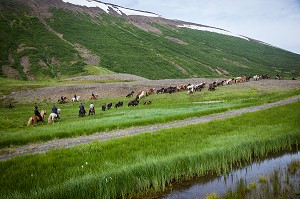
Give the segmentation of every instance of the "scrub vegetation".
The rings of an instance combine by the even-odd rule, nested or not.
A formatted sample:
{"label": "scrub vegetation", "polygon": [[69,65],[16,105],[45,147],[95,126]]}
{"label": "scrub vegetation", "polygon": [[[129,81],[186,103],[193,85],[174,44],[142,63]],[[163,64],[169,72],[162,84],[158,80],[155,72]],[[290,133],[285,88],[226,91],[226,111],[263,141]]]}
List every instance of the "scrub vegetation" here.
{"label": "scrub vegetation", "polygon": [[[104,69],[119,73],[126,73],[133,74],[150,79],[162,79],[171,78],[239,76],[243,74],[251,76],[258,74],[268,74],[274,77],[277,73],[284,78],[299,77],[300,55],[296,54],[252,40],[248,41],[244,39],[208,32],[176,27],[167,23],[151,22],[151,20],[139,21],[159,30],[160,34],[138,28],[129,19],[99,12],[92,15],[82,11],[75,11],[66,7],[63,8],[48,6],[46,2],[37,2],[36,6],[49,7],[49,13],[46,17],[36,16],[30,7],[15,0],[2,0],[0,4],[0,26],[1,32],[0,39],[1,45],[0,66],[7,66],[0,73],[2,77],[11,76],[24,80],[39,79],[52,79],[91,74],[100,69]],[[28,67],[21,63],[22,58],[28,58]],[[94,57],[97,61],[90,61],[88,57]],[[87,52],[90,56],[84,56]]]}

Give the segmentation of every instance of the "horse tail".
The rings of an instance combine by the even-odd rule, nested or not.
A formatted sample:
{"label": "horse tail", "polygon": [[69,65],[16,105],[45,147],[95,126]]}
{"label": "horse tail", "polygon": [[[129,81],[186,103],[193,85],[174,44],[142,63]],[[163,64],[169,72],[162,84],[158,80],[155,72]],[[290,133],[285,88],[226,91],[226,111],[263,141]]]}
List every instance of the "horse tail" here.
{"label": "horse tail", "polygon": [[33,122],[33,118],[31,116],[28,121],[28,124],[26,125],[30,126]]}

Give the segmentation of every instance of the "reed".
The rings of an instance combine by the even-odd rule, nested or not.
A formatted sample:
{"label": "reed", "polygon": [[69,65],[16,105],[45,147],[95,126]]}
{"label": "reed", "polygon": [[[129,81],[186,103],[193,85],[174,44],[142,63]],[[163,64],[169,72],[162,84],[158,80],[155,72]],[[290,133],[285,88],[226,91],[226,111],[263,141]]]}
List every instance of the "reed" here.
{"label": "reed", "polygon": [[[227,190],[225,194],[217,195],[218,198],[227,199],[235,199],[242,198],[246,199],[255,198],[297,198],[298,194],[299,187],[294,185],[297,184],[300,177],[299,173],[290,172],[290,168],[300,169],[299,165],[296,160],[291,162],[287,168],[279,168],[273,171],[270,176],[263,176],[256,180],[260,183],[252,182],[247,183],[245,179],[240,179],[238,183],[235,186],[235,188],[231,188]],[[212,194],[207,194],[210,195]]]}

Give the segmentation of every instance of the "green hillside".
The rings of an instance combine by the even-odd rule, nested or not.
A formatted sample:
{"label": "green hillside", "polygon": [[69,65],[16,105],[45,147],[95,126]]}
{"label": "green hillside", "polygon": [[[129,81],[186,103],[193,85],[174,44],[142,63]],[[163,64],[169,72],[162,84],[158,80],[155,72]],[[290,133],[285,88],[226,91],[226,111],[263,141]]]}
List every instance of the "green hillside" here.
{"label": "green hillside", "polygon": [[[262,74],[280,75],[287,78],[300,76],[300,55],[256,42],[209,32],[199,31],[186,28],[179,28],[172,25],[147,22],[152,26],[160,30],[162,34],[157,34],[143,30],[133,25],[128,18],[101,13],[93,14],[54,7],[48,9],[52,16],[42,17],[36,14],[30,6],[15,1],[3,0],[0,3],[0,63],[2,68],[0,75],[4,77],[10,77],[28,80],[34,79],[63,77],[93,74],[87,69],[91,65],[119,73],[128,73],[152,79],[200,77],[232,76]],[[92,64],[86,59],[91,55],[97,59]],[[79,48],[83,49],[89,54],[86,56]]]}

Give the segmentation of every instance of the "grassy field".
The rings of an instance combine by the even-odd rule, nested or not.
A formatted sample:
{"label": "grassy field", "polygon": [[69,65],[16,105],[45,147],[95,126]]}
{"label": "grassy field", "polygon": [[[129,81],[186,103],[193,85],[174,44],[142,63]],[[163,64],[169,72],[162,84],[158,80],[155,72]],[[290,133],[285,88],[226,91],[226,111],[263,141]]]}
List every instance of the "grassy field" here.
{"label": "grassy field", "polygon": [[[53,125],[42,125],[42,123],[38,123],[37,127],[27,127],[27,121],[33,114],[33,109],[35,104],[18,104],[14,109],[0,108],[0,115],[2,119],[0,123],[1,128],[0,133],[0,148],[4,148],[9,146],[13,146],[42,141],[46,141],[59,138],[73,137],[86,134],[86,135],[115,129],[141,125],[148,125],[158,123],[163,123],[171,121],[200,116],[246,107],[272,102],[291,96],[300,95],[300,89],[288,90],[262,90],[251,87],[246,88],[234,85],[230,86],[219,87],[216,92],[212,92],[205,90],[201,92],[197,92],[192,95],[187,95],[185,91],[172,94],[155,95],[151,95],[143,99],[138,107],[128,107],[127,104],[130,99],[123,97],[108,99],[101,99],[94,101],[96,109],[96,115],[79,118],[78,115],[79,103],[69,103],[57,105],[62,110],[60,123]],[[113,108],[104,112],[101,109],[102,104],[110,102],[114,104],[119,101],[124,101],[124,106],[118,109]],[[39,103],[38,105],[40,112],[43,108],[50,114],[53,103]],[[149,100],[153,102],[150,106],[144,106],[143,102]],[[90,101],[82,101],[87,110]],[[15,85],[15,88],[22,88],[27,85]],[[30,87],[42,85],[34,84]]]}
{"label": "grassy field", "polygon": [[200,176],[215,172],[219,174],[228,171],[242,160],[251,161],[252,157],[263,156],[270,152],[274,152],[289,148],[300,141],[300,127],[299,123],[300,113],[300,102],[222,120],[213,121],[208,123],[158,131],[154,133],[140,135],[103,142],[99,141],[67,149],[54,150],[43,154],[19,157],[6,161],[0,162],[0,172],[1,198],[103,198],[130,197],[137,192],[143,193],[150,190],[155,191],[162,190],[173,180],[181,180],[188,179],[196,175]]}

